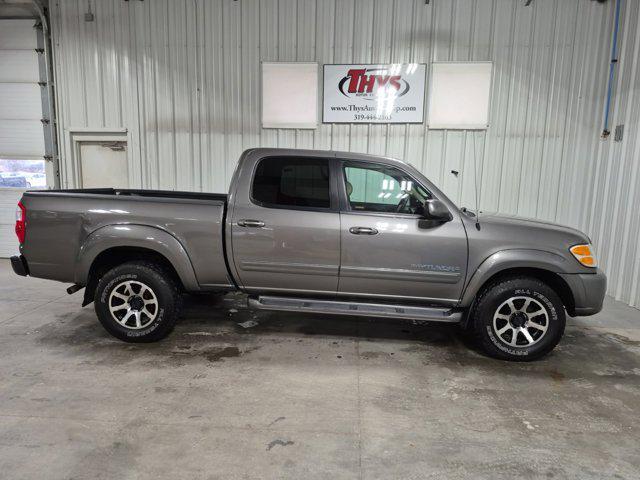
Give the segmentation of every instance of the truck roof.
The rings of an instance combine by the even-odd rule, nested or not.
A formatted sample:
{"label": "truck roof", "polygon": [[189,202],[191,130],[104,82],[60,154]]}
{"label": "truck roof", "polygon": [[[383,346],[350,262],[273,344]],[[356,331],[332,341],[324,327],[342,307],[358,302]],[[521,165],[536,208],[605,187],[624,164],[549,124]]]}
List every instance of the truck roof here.
{"label": "truck roof", "polygon": [[336,157],[344,159],[377,162],[383,161],[384,163],[400,165],[406,167],[410,165],[402,160],[396,158],[363,153],[328,150],[297,149],[291,148],[259,147],[261,148],[253,148],[245,150],[241,156],[242,158],[250,154],[261,156],[275,156],[279,155],[308,157],[309,158],[321,156],[328,157]]}

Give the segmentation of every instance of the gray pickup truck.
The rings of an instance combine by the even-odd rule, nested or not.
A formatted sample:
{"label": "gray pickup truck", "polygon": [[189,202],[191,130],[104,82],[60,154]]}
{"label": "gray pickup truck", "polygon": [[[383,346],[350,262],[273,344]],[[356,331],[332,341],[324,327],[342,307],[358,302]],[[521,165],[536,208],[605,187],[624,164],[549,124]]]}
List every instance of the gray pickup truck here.
{"label": "gray pickup truck", "polygon": [[551,351],[564,333],[566,312],[573,316],[594,314],[601,311],[607,280],[596,264],[588,236],[576,230],[553,224],[498,215],[480,215],[458,207],[416,169],[401,161],[362,154],[284,149],[251,149],[242,154],[234,174],[228,195],[144,190],[94,189],[26,192],[18,205],[16,227],[21,255],[11,258],[15,273],[72,283],[69,294],[85,287],[83,306],[94,301],[97,317],[108,332],[122,340],[136,342],[156,341],[169,334],[178,318],[181,292],[243,291],[247,294],[250,307],[258,309],[396,318],[455,323],[474,335],[481,347],[495,358],[530,361]]}

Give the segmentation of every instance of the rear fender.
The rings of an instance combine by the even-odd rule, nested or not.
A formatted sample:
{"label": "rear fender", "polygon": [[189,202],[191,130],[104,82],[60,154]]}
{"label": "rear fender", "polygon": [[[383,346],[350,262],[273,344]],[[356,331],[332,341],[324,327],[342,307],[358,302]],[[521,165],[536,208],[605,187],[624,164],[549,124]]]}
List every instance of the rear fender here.
{"label": "rear fender", "polygon": [[173,266],[186,290],[191,291],[198,290],[198,282],[192,265],[188,255],[182,244],[174,237],[163,230],[150,226],[130,224],[124,225],[111,225],[103,227],[91,233],[84,242],[79,251],[75,273],[75,283],[82,285],[86,284],[91,266],[98,255],[111,248],[118,247],[126,247],[145,248],[153,251],[165,257]]}

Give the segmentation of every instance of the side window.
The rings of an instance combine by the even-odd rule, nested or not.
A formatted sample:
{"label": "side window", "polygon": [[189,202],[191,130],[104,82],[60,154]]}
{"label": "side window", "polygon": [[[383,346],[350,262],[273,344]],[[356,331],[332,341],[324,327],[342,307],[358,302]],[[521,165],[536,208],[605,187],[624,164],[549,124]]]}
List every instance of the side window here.
{"label": "side window", "polygon": [[285,157],[270,157],[260,161],[256,169],[252,189],[252,199],[257,202],[268,206],[330,208],[330,196],[329,165],[328,160],[324,159]]}
{"label": "side window", "polygon": [[345,185],[349,203],[351,209],[357,211],[411,214],[423,214],[425,201],[431,197],[430,193],[417,183],[409,176],[397,168],[381,165],[364,165],[345,163],[344,168]]}

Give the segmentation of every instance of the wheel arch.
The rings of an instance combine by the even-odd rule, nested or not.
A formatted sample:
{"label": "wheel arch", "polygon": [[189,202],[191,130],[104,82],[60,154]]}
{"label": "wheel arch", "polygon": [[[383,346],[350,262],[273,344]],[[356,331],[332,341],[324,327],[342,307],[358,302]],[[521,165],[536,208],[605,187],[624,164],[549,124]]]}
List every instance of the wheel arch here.
{"label": "wheel arch", "polygon": [[[564,272],[566,260],[559,255],[548,252],[532,250],[511,250],[496,253],[485,260],[474,273],[464,292],[459,306],[472,309],[474,301],[478,294],[489,285],[503,278],[514,276],[525,276],[535,278],[550,286],[559,296],[565,308],[570,315],[575,311],[575,297],[569,285],[559,274]],[[466,315],[467,319],[471,315]]]}
{"label": "wheel arch", "polygon": [[166,232],[157,228],[138,225],[104,227],[91,234],[83,244],[79,253],[75,275],[75,283],[86,286],[83,305],[90,303],[93,299],[94,292],[100,277],[109,269],[131,260],[145,260],[154,262],[161,266],[168,274],[172,275],[182,290],[193,291],[198,290],[198,284],[192,264],[184,248],[177,239]]}

